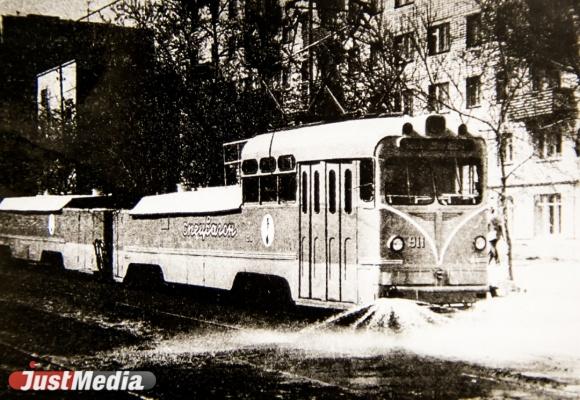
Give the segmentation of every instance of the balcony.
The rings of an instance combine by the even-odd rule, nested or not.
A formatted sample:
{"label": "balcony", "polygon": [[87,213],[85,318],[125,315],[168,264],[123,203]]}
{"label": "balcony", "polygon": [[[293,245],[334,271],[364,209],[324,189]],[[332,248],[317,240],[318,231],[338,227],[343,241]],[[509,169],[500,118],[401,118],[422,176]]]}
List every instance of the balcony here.
{"label": "balcony", "polygon": [[510,112],[511,118],[515,120],[523,120],[556,113],[574,111],[576,108],[576,103],[574,97],[574,91],[569,88],[550,88],[544,90],[531,92],[515,97],[512,102]]}

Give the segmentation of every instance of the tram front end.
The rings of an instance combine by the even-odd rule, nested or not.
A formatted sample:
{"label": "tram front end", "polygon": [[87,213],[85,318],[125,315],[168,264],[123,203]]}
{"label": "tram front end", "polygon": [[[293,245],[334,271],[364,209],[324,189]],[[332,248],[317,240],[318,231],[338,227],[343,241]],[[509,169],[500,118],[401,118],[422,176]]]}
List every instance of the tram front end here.
{"label": "tram front end", "polygon": [[426,136],[421,136],[409,130],[407,135],[397,138],[389,137],[382,140],[376,149],[377,171],[377,204],[379,240],[379,297],[402,297],[437,304],[468,304],[485,297],[488,290],[487,277],[487,208],[485,204],[486,176],[486,153],[484,140],[471,136],[463,125],[458,133],[451,132],[436,120],[431,128],[427,123]]}

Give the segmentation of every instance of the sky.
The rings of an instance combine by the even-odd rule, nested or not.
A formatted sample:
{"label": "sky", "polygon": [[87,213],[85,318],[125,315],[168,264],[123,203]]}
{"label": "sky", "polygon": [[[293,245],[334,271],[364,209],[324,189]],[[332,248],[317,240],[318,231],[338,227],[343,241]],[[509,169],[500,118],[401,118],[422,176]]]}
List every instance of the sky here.
{"label": "sky", "polygon": [[[35,14],[57,16],[66,19],[77,19],[87,14],[87,9],[95,10],[114,1],[112,0],[0,0],[0,15],[19,15]],[[93,22],[99,17],[95,16]]]}

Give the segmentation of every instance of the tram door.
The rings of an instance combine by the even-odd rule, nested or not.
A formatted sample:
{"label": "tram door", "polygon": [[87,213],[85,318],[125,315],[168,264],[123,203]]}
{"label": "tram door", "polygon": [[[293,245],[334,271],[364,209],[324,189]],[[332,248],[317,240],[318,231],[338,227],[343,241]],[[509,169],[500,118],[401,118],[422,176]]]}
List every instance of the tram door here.
{"label": "tram door", "polygon": [[300,172],[301,179],[300,212],[300,253],[300,297],[312,299],[326,300],[326,275],[325,200],[325,164],[321,162],[312,164],[301,165]]}
{"label": "tram door", "polygon": [[322,162],[300,166],[300,203],[300,297],[332,301],[356,301],[356,267],[355,263],[356,213],[354,190],[354,162]]}

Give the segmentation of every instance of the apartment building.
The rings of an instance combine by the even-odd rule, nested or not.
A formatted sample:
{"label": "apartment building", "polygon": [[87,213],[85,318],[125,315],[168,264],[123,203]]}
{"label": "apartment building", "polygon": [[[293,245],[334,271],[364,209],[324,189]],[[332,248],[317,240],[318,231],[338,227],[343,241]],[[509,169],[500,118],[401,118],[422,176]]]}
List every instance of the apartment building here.
{"label": "apartment building", "polygon": [[[579,258],[580,254],[577,250],[580,240],[580,161],[578,105],[579,94],[577,76],[563,70],[520,71],[518,88],[507,82],[506,73],[498,66],[501,57],[491,52],[498,52],[493,43],[485,43],[482,34],[482,14],[478,2],[469,0],[444,1],[440,0],[390,0],[384,2],[383,15],[385,24],[393,33],[402,55],[408,61],[403,72],[405,90],[400,98],[402,111],[416,114],[431,111],[446,113],[459,113],[463,119],[478,127],[479,133],[488,139],[490,180],[489,184],[492,194],[492,206],[496,207],[501,186],[503,157],[504,176],[507,187],[508,213],[516,257],[540,257]],[[503,151],[502,158],[497,152]]]}

